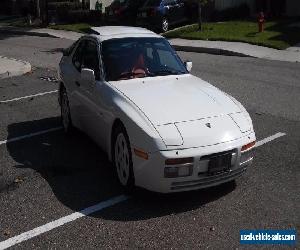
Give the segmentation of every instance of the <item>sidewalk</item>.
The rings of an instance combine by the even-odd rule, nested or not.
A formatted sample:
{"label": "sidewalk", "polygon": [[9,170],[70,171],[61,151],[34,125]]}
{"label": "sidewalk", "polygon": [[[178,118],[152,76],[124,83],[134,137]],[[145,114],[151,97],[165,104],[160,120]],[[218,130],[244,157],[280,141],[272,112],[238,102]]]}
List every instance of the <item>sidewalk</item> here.
{"label": "sidewalk", "polygon": [[177,50],[187,51],[192,52],[198,52],[216,54],[230,55],[241,56],[245,56],[265,59],[292,62],[300,62],[300,47],[292,47],[285,50],[280,50],[259,46],[238,42],[231,42],[211,41],[195,40],[175,39],[171,39],[170,42],[173,47]]}
{"label": "sidewalk", "polygon": [[31,67],[30,63],[23,61],[6,57],[0,56],[0,79],[1,79],[14,76],[22,75],[31,71]]}
{"label": "sidewalk", "polygon": [[21,35],[25,35],[38,36],[45,37],[62,38],[76,41],[77,40],[84,34],[70,31],[61,30],[57,30],[45,28],[34,29],[26,28],[21,28],[9,26],[0,26],[0,34],[6,34]]}
{"label": "sidewalk", "polygon": [[[300,62],[300,44],[285,50],[279,50],[245,43],[237,42],[208,41],[200,40],[173,39],[169,39],[171,45],[177,50],[191,52],[195,52],[225,55],[241,56],[283,61],[290,62]],[[71,40],[76,40],[85,34],[70,31],[47,29],[48,28],[36,29],[29,29],[10,27],[5,27],[0,27],[0,33],[6,33],[26,35],[41,36],[63,38]]]}

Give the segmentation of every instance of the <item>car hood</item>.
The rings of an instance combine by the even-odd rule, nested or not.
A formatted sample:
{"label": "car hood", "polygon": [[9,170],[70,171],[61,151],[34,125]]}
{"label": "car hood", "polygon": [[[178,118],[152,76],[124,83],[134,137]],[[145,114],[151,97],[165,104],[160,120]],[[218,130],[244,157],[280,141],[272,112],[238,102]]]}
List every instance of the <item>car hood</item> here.
{"label": "car hood", "polygon": [[231,113],[242,112],[239,108],[228,96],[218,89],[206,82],[198,78],[188,74],[184,75],[176,76],[168,76],[148,78],[143,78],[114,82],[114,85],[146,115],[154,125],[161,125],[178,122],[195,120],[214,116],[218,116]]}
{"label": "car hood", "polygon": [[113,84],[131,101],[144,113],[155,127],[167,147],[180,146],[185,148],[205,146],[218,144],[235,140],[244,136],[246,132],[250,132],[253,128],[251,119],[248,113],[244,109],[234,102],[232,98],[218,89],[206,82],[198,78],[188,74],[189,75],[156,77],[114,82]]}

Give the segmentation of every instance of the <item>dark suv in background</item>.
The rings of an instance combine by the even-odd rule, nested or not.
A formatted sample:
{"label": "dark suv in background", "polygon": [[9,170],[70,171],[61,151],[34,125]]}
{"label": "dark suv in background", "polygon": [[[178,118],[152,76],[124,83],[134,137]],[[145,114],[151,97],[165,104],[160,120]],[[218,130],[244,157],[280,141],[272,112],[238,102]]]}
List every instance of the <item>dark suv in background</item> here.
{"label": "dark suv in background", "polygon": [[146,1],[147,0],[114,0],[111,4],[111,5],[105,8],[105,18],[108,23],[115,23],[127,25],[134,25],[136,24],[136,20],[138,9],[142,6],[143,6]]}
{"label": "dark suv in background", "polygon": [[187,3],[183,0],[147,0],[145,4],[138,10],[137,17],[137,25],[140,26],[158,30],[164,32],[168,31],[170,26],[175,24],[184,22],[188,20],[187,15]]}

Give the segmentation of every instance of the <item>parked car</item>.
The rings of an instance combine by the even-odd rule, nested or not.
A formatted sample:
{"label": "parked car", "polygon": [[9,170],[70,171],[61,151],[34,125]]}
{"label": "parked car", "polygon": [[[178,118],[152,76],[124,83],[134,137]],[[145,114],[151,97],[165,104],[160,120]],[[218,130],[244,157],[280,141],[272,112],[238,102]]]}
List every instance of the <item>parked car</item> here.
{"label": "parked car", "polygon": [[253,150],[256,138],[251,119],[247,111],[236,99],[201,79],[190,74],[192,63],[182,61],[165,38],[143,28],[110,26],[93,28],[96,34],[84,36],[65,53],[59,65],[59,76],[61,81],[59,89],[59,102],[61,106],[61,117],[64,130],[68,133],[75,127],[88,134],[108,155],[116,172],[120,184],[127,189],[137,186],[153,191],[166,193],[192,190],[216,185],[233,180],[243,173],[253,160]]}
{"label": "parked car", "polygon": [[181,0],[147,0],[143,7],[138,10],[137,19],[137,25],[140,26],[155,29],[164,32],[168,31],[170,25],[173,25],[184,22],[188,20],[187,15],[187,6],[185,1]]}
{"label": "parked car", "polygon": [[117,23],[129,25],[135,25],[136,21],[137,13],[138,9],[145,3],[145,0],[114,0],[111,4],[110,6],[106,7],[105,12],[106,21],[113,23]]}

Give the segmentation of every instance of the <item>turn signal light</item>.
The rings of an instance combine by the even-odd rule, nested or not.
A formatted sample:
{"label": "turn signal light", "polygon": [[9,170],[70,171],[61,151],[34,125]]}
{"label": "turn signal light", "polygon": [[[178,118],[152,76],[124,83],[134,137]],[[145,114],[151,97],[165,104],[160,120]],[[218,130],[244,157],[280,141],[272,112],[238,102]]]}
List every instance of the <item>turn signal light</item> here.
{"label": "turn signal light", "polygon": [[141,150],[135,149],[134,148],[134,152],[137,156],[146,160],[148,160],[148,154],[145,152]]}
{"label": "turn signal light", "polygon": [[182,158],[166,159],[165,161],[165,165],[179,165],[189,163],[193,163],[194,160],[193,157],[190,157],[186,158]]}
{"label": "turn signal light", "polygon": [[249,150],[250,149],[255,146],[256,142],[254,142],[256,141],[252,142],[243,146],[241,150],[242,152],[245,151]]}

